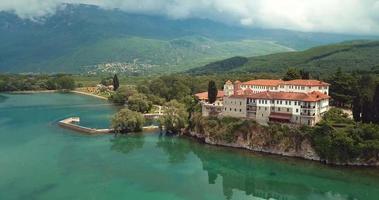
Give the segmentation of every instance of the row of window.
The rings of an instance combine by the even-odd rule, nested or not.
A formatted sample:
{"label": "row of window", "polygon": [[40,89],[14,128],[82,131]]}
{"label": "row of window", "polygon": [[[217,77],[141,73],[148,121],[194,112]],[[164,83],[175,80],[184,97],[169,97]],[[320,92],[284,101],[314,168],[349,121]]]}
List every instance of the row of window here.
{"label": "row of window", "polygon": [[[274,87],[266,86],[248,85],[241,85],[241,88],[245,88],[246,90],[246,88],[257,89],[274,90],[278,90],[278,87]],[[305,90],[305,86],[289,85],[289,89],[304,90]],[[325,89],[326,91],[327,87],[328,86],[321,87],[323,86],[319,86],[319,90]],[[279,87],[282,88],[284,88],[284,85],[280,85]],[[313,87],[309,86],[307,87],[310,89]]]}
{"label": "row of window", "polygon": [[[234,112],[237,112],[237,109],[235,107]],[[232,108],[229,108],[229,111],[232,111]],[[239,109],[239,112],[242,112],[242,109]],[[226,111],[227,109],[225,106],[224,110]]]}
{"label": "row of window", "polygon": [[224,101],[224,104],[229,104],[229,103],[230,102],[231,105],[232,104],[237,105],[238,103],[239,102],[239,105],[242,105],[242,101],[230,101]]}

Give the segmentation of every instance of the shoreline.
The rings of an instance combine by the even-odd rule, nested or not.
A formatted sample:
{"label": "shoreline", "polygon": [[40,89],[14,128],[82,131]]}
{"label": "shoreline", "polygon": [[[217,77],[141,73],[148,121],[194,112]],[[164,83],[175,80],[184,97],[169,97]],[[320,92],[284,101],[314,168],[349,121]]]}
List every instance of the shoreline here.
{"label": "shoreline", "polygon": [[108,98],[94,94],[84,92],[75,90],[69,91],[72,93],[83,95],[89,96],[100,99],[104,100],[108,100]]}
{"label": "shoreline", "polygon": [[271,155],[275,156],[291,158],[304,160],[306,161],[315,162],[329,166],[348,167],[352,167],[363,168],[361,167],[370,168],[377,168],[379,167],[379,163],[370,163],[355,161],[357,162],[346,161],[348,162],[335,162],[322,159],[318,157],[318,155],[315,157],[303,155],[298,155],[291,153],[279,151],[255,148],[250,147],[236,143],[230,143],[226,142],[214,141],[209,138],[195,133],[190,131],[191,132],[183,133],[183,135],[194,139],[205,144],[213,146],[216,146],[238,150],[238,149],[248,151],[254,153],[258,153]]}
{"label": "shoreline", "polygon": [[29,90],[25,91],[9,91],[4,93],[17,94],[29,94],[44,93],[55,93],[60,91],[57,90]]}
{"label": "shoreline", "polygon": [[[46,93],[58,93],[62,91],[56,90],[38,90],[32,91],[34,90],[30,90],[28,91],[11,91],[5,92],[3,93],[16,94],[29,94]],[[69,93],[73,93],[83,95],[89,96],[100,99],[104,100],[108,100],[108,98],[93,94],[80,91],[74,90],[70,90],[72,91],[66,91]]]}

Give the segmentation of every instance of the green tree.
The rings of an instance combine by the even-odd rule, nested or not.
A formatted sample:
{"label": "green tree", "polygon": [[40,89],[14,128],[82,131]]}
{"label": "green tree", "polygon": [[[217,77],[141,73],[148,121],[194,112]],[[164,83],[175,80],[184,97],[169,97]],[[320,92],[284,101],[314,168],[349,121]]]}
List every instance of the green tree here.
{"label": "green tree", "polygon": [[112,96],[109,96],[108,100],[114,103],[115,104],[120,105],[124,105],[126,103],[127,97],[124,93],[119,90],[118,90],[112,94],[110,95]]}
{"label": "green tree", "polygon": [[304,70],[300,70],[300,73],[299,71],[301,78],[301,79],[308,80],[311,78],[310,75],[310,73],[309,72]]}
{"label": "green tree", "polygon": [[209,80],[208,87],[208,99],[209,103],[214,103],[217,99],[218,90],[216,84],[212,79],[210,82]]}
{"label": "green tree", "polygon": [[296,79],[300,79],[302,78],[300,72],[295,68],[288,68],[288,69],[284,77],[283,78],[284,81],[294,80]]}
{"label": "green tree", "polygon": [[128,108],[133,111],[141,112],[142,113],[146,113],[150,111],[152,107],[152,102],[147,100],[147,99],[146,95],[142,94],[134,94],[128,98]]}
{"label": "green tree", "polygon": [[71,90],[75,89],[76,83],[75,85],[75,81],[72,77],[64,75],[65,76],[59,76],[56,80],[57,89],[64,90]]}
{"label": "green tree", "polygon": [[113,78],[113,87],[115,92],[119,87],[120,85],[119,84],[119,80],[117,74],[115,74]]}
{"label": "green tree", "polygon": [[333,104],[340,107],[346,107],[346,106],[351,104],[353,100],[353,96],[356,92],[357,80],[357,78],[345,73],[339,68],[338,68],[336,72],[330,76],[328,82],[331,84],[330,89],[330,94],[333,100]]}
{"label": "green tree", "polygon": [[168,133],[176,134],[180,132],[182,129],[186,127],[188,118],[188,114],[186,111],[185,105],[182,104],[175,100],[171,100],[171,101],[165,104],[164,114],[160,119],[160,124],[163,125]]}
{"label": "green tree", "polygon": [[111,126],[113,128],[116,133],[120,133],[137,132],[142,131],[143,125],[145,121],[145,120],[142,114],[138,112],[132,111],[128,109],[122,109],[112,117]]}
{"label": "green tree", "polygon": [[352,110],[353,117],[356,122],[360,122],[362,119],[361,120],[362,106],[362,100],[359,93],[354,97],[353,101]]}
{"label": "green tree", "polygon": [[113,77],[105,77],[107,78],[103,78],[100,83],[101,84],[106,86],[113,85]]}
{"label": "green tree", "polygon": [[362,97],[362,122],[367,123],[373,122],[374,120],[374,112],[372,100],[369,96],[370,95],[366,94]]}
{"label": "green tree", "polygon": [[379,124],[379,84],[377,84],[375,88],[375,92],[374,94],[373,101],[374,117],[373,115],[374,121],[375,123]]}

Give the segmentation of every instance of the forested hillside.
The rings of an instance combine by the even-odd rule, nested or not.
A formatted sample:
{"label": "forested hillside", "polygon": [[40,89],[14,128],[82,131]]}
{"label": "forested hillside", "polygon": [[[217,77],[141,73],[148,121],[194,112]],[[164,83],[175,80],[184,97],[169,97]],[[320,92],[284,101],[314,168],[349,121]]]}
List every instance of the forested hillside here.
{"label": "forested hillside", "polygon": [[314,74],[324,74],[330,72],[334,72],[338,67],[345,71],[364,70],[376,70],[379,66],[379,41],[352,41],[337,44],[317,47],[305,51],[295,52],[281,53],[263,56],[253,57],[248,58],[242,57],[235,57],[220,61],[215,62],[189,71],[191,73],[200,74],[204,74],[230,72],[278,72],[282,73],[290,67],[301,69],[303,69]]}

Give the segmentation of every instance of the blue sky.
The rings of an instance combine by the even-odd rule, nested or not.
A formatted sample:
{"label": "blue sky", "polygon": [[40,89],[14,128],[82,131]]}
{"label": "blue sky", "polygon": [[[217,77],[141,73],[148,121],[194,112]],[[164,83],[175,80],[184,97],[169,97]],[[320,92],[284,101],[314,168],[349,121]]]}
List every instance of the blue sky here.
{"label": "blue sky", "polygon": [[337,33],[379,35],[379,0],[0,0],[0,10],[13,12],[23,18],[36,19],[54,14],[62,3],[72,3],[77,4],[81,3],[95,5],[105,9],[119,9],[129,12],[134,13],[162,15],[175,19],[192,18],[206,18],[220,22],[236,24],[248,27],[273,28],[281,28],[302,31]]}

